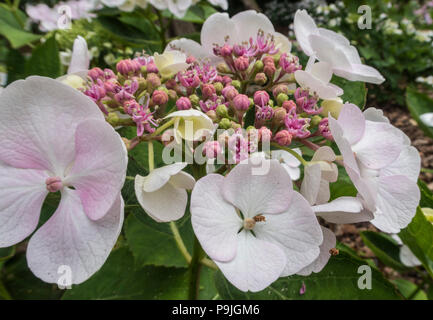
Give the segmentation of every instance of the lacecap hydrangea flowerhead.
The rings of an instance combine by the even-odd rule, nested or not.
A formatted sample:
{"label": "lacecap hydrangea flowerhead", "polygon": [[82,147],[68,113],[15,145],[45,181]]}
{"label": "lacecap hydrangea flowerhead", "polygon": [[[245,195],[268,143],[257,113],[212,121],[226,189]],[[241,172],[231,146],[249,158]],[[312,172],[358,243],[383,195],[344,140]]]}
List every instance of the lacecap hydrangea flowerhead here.
{"label": "lacecap hydrangea flowerhead", "polygon": [[[53,271],[58,264],[72,264],[77,284],[87,279],[103,264],[119,233],[123,215],[122,201],[119,193],[126,175],[126,154],[141,144],[147,144],[147,173],[126,178],[134,180],[137,203],[155,222],[168,223],[176,232],[176,222],[190,211],[192,227],[207,265],[218,268],[231,283],[242,291],[261,291],[279,278],[296,274],[305,276],[322,271],[327,263],[336,244],[335,234],[320,222],[342,224],[369,221],[384,232],[395,233],[407,226],[415,214],[420,197],[416,182],[420,169],[419,154],[404,134],[388,122],[379,109],[369,108],[363,111],[349,101],[343,101],[344,90],[331,82],[334,75],[348,80],[381,83],[384,79],[377,70],[361,63],[358,52],[344,36],[316,26],[306,11],[297,11],[294,24],[297,41],[309,59],[307,66],[302,66],[298,57],[292,53],[290,39],[276,32],[268,17],[254,11],[244,11],[232,17],[219,12],[209,17],[203,25],[200,44],[189,39],[180,39],[170,42],[163,52],[150,55],[144,52],[118,62],[115,70],[95,67],[85,72],[71,72],[80,85],[69,86],[71,81],[35,77],[12,84],[0,96],[1,171],[2,195],[0,199],[0,245],[7,246],[22,241],[35,229],[40,208],[47,193],[61,191],[62,199],[57,213],[31,237],[27,253],[30,269],[46,282],[55,282]],[[330,184],[339,184],[339,166],[344,169],[358,191],[357,197],[344,196],[331,201]],[[87,69],[88,60],[79,55],[87,53],[81,39],[77,44],[75,70]],[[114,129],[132,128],[133,136],[120,138]],[[59,233],[54,224],[73,229],[69,233]],[[182,251],[188,263],[196,263],[189,253]],[[161,152],[162,164],[155,162],[155,152]],[[88,259],[76,260],[74,254],[89,255]],[[154,144],[164,146],[163,151],[155,151]],[[78,245],[72,235],[80,235]],[[301,150],[311,149],[310,156]],[[18,203],[17,198],[27,199]]]}

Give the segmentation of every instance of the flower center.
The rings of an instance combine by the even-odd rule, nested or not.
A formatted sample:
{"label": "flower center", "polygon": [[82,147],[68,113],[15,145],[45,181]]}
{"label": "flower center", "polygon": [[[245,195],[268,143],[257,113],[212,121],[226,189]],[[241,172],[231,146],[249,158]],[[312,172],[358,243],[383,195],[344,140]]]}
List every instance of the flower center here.
{"label": "flower center", "polygon": [[50,177],[46,179],[46,187],[49,192],[53,192],[54,193],[62,189],[63,187],[62,179],[59,177]]}
{"label": "flower center", "polygon": [[244,229],[247,230],[253,230],[253,229],[256,224],[256,222],[265,222],[266,220],[266,219],[263,215],[259,214],[252,218],[248,218],[244,219]]}

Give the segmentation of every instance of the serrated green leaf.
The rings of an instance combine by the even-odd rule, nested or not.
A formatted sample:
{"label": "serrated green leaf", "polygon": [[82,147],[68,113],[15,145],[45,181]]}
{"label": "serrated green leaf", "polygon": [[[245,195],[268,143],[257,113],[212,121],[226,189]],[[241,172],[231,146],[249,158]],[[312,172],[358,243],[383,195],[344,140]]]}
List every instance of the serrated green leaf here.
{"label": "serrated green leaf", "polygon": [[386,265],[400,271],[405,271],[409,269],[401,263],[399,256],[400,252],[400,248],[396,242],[389,236],[385,234],[377,232],[367,231],[361,232],[361,237],[364,243],[371,249],[378,259],[382,261]]}
{"label": "serrated green leaf", "polygon": [[409,225],[399,233],[399,236],[403,242],[403,243],[407,245],[415,256],[421,261],[423,265],[429,273],[433,279],[433,225],[426,218],[422,212],[422,211],[418,206],[417,211],[415,216]]}
{"label": "serrated green leaf", "polygon": [[429,136],[433,139],[433,128],[426,125],[420,120],[420,116],[425,113],[433,111],[433,100],[426,95],[416,91],[415,89],[409,87],[406,91],[406,103],[409,110],[412,116],[417,122],[422,130]]}
{"label": "serrated green leaf", "polygon": [[[331,258],[326,267],[319,273],[311,275],[307,277],[298,276],[297,275],[279,279],[266,289],[257,293],[244,293],[232,286],[224,277],[221,272],[217,272],[215,279],[218,292],[222,299],[252,299],[295,300],[300,299],[305,300],[316,299],[320,300],[325,299],[332,300],[347,299],[377,299],[381,300],[402,298],[397,293],[394,286],[387,280],[383,276],[380,272],[371,267],[372,283],[372,290],[365,289],[361,290],[358,286],[358,280],[363,274],[358,273],[358,268],[363,265],[368,265],[365,261],[354,258],[344,252],[340,252],[340,254]],[[303,283],[305,283],[306,293],[301,295],[300,290]]]}
{"label": "serrated green leaf", "polygon": [[345,102],[349,102],[357,105],[360,109],[364,109],[366,103],[367,89],[365,83],[361,82],[349,81],[339,77],[334,76],[332,79],[332,83],[338,86],[344,90],[343,95],[339,97]]}
{"label": "serrated green leaf", "polygon": [[[143,212],[141,213],[143,221],[141,221],[133,215],[128,216],[125,225],[125,232],[127,242],[138,266],[145,266],[149,265],[169,267],[187,267],[188,265],[185,259],[180,252],[175,241],[173,234],[168,223],[158,223],[154,221]],[[176,223],[183,240],[190,252],[192,251],[193,243],[193,230],[189,219],[186,218]]]}
{"label": "serrated green leaf", "polygon": [[[116,300],[135,299],[187,299],[188,291],[189,269],[183,268],[170,268],[150,266],[139,268],[134,268],[134,259],[127,247],[122,247],[113,251],[103,267],[89,280],[66,291],[62,299],[66,300],[85,299]],[[211,299],[215,294],[215,290],[210,283],[212,281],[213,271],[204,268],[201,275],[201,285],[199,293],[199,298],[204,299]]]}
{"label": "serrated green leaf", "polygon": [[44,76],[52,78],[56,78],[62,75],[62,69],[59,55],[59,51],[57,43],[54,36],[52,36],[33,50],[31,58],[27,62],[27,66],[26,71],[27,75],[35,75]]}

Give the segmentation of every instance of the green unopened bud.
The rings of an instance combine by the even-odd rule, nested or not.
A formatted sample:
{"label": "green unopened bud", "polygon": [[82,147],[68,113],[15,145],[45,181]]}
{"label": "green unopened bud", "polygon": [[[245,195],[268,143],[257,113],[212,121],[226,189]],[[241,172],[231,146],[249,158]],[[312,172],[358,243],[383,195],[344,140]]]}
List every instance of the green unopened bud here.
{"label": "green unopened bud", "polygon": [[271,98],[268,103],[271,107],[274,107],[274,102]]}
{"label": "green unopened bud", "polygon": [[257,130],[254,126],[253,126],[248,126],[246,129],[247,133],[248,131]]}
{"label": "green unopened bud", "polygon": [[219,128],[223,129],[227,129],[231,128],[231,122],[228,118],[224,118],[220,121],[219,126]]}
{"label": "green unopened bud", "polygon": [[268,80],[266,75],[263,73],[260,73],[256,74],[256,75],[254,79],[254,83],[258,85],[264,85],[266,84]]}
{"label": "green unopened bud", "polygon": [[274,115],[272,121],[273,125],[277,127],[278,127],[283,123],[287,113],[285,109],[281,107],[278,107],[274,109]]}
{"label": "green unopened bud", "polygon": [[235,130],[241,128],[241,125],[238,123],[234,121],[231,121],[231,128],[233,128]]}
{"label": "green unopened bud", "polygon": [[256,73],[261,72],[263,71],[264,65],[262,61],[260,60],[259,60],[255,62],[254,66],[254,70]]}
{"label": "green unopened bud", "polygon": [[169,91],[168,89],[168,95],[170,100],[177,100],[177,94],[175,90],[170,89]]}
{"label": "green unopened bud", "polygon": [[206,112],[206,115],[213,121],[217,121],[217,115],[215,111],[213,110],[209,110],[211,111]]}
{"label": "green unopened bud", "polygon": [[189,98],[191,102],[194,106],[198,106],[199,104],[200,99],[197,95],[193,94],[194,95],[189,96]]}
{"label": "green unopened bud", "polygon": [[140,69],[141,74],[146,75],[147,73],[147,66],[142,66]]}
{"label": "green unopened bud", "polygon": [[278,106],[282,106],[282,105],[285,101],[289,100],[289,98],[287,94],[281,93],[277,96],[277,100]]}
{"label": "green unopened bud", "polygon": [[316,115],[312,117],[311,120],[310,125],[313,127],[318,126],[320,122],[322,119],[323,118],[318,115]]}
{"label": "green unopened bud", "polygon": [[237,89],[239,91],[241,88],[241,82],[238,80],[233,80],[231,83],[231,85]]}
{"label": "green unopened bud", "polygon": [[156,90],[162,91],[168,94],[168,89],[164,86],[159,86]]}
{"label": "green unopened bud", "polygon": [[146,89],[147,87],[147,81],[143,78],[139,78],[138,81],[139,87],[138,91],[142,91]]}
{"label": "green unopened bud", "polygon": [[222,83],[218,82],[217,82],[213,84],[216,90],[216,93],[219,95],[221,95],[222,89],[223,91],[224,85]]}
{"label": "green unopened bud", "polygon": [[219,105],[218,107],[217,105],[216,111],[217,115],[222,118],[226,118],[230,115],[228,115],[228,110],[226,106],[227,105]]}
{"label": "green unopened bud", "polygon": [[224,62],[223,62],[217,65],[217,71],[221,73],[230,73],[231,71],[227,64]]}
{"label": "green unopened bud", "polygon": [[275,65],[278,65],[281,55],[282,54],[275,54],[273,57]]}

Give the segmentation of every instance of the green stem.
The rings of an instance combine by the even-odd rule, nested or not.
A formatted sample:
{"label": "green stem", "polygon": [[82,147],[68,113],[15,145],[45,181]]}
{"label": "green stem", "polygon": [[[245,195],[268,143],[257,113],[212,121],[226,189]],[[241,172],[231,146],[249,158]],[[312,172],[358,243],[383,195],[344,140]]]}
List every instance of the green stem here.
{"label": "green stem", "polygon": [[153,137],[158,135],[164,131],[166,129],[174,124],[174,119],[172,119],[170,120],[161,126],[159,127],[158,128],[151,136]]}
{"label": "green stem", "polygon": [[288,152],[296,158],[301,162],[303,166],[305,166],[307,165],[307,161],[304,159],[297,153],[293,150],[287,147],[281,146],[279,144],[272,142],[270,145]]}
{"label": "green stem", "polygon": [[199,293],[200,278],[202,263],[201,265],[201,260],[204,255],[204,252],[197,238],[195,236],[193,254],[190,266],[190,276],[189,291],[188,296],[189,300],[197,300]]}
{"label": "green stem", "polygon": [[153,143],[152,141],[148,141],[148,155],[149,171],[150,173],[153,169],[154,171],[154,152]]}
{"label": "green stem", "polygon": [[178,248],[182,255],[184,257],[188,264],[190,264],[192,260],[192,258],[187,249],[185,245],[178,229],[175,222],[173,221],[171,222],[170,223],[170,228],[172,232],[176,243]]}

